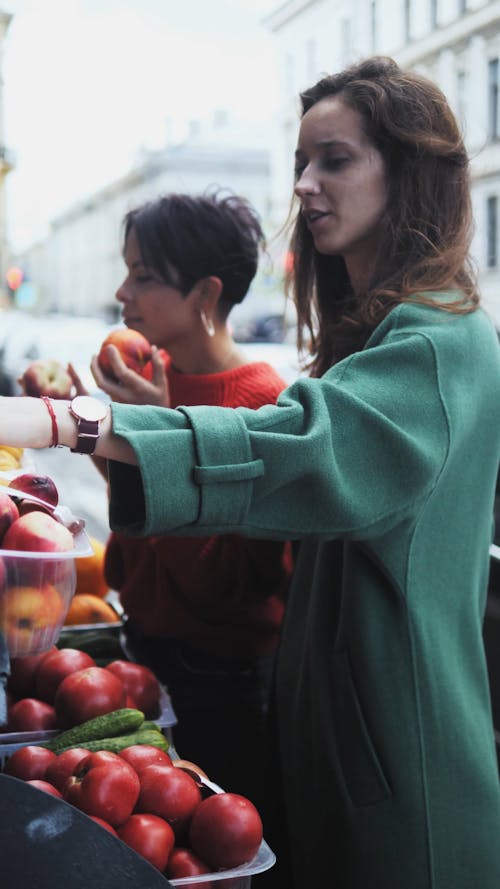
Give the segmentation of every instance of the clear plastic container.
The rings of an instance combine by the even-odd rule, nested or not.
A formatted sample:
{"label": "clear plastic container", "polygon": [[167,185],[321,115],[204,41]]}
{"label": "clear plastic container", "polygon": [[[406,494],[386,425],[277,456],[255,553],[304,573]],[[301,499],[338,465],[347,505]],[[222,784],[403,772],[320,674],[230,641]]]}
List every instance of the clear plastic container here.
{"label": "clear plastic container", "polygon": [[0,549],[0,631],[4,636],[10,656],[15,657],[39,654],[47,650],[57,642],[76,587],[76,575],[75,558],[91,555],[92,551],[89,539],[84,530],[80,528],[74,536],[74,548],[66,552],[31,552]]}
{"label": "clear plastic container", "polygon": [[199,876],[170,879],[172,885],[178,887],[192,887],[198,889],[245,889],[250,889],[252,876],[270,869],[276,861],[276,857],[266,842],[263,839],[255,857],[248,863],[239,867]]}

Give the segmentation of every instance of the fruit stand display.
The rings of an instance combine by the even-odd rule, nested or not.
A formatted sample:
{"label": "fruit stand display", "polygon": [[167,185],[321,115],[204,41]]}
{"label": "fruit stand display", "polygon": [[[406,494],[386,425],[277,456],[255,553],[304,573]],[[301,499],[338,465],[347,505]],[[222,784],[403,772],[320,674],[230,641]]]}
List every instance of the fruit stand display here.
{"label": "fruit stand display", "polygon": [[276,859],[263,838],[262,821],[251,801],[237,794],[225,792],[206,775],[201,765],[180,759],[171,742],[171,729],[176,720],[168,694],[148,667],[130,660],[120,643],[121,617],[113,608],[107,621],[104,610],[81,606],[79,613],[96,619],[82,625],[67,617],[78,596],[91,596],[103,604],[108,597],[102,575],[103,550],[86,536],[82,523],[59,504],[53,480],[23,473],[3,479],[5,487],[0,489],[0,643],[0,673],[3,710],[0,705],[0,857],[3,877],[10,889],[62,885],[74,889],[93,883],[102,889],[196,885],[200,889],[249,889],[252,875],[269,869]]}

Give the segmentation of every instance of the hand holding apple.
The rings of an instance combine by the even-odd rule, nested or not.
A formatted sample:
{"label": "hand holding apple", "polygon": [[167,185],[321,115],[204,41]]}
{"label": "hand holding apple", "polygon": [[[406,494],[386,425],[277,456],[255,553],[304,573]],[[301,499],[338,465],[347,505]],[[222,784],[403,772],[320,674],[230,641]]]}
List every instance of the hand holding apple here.
{"label": "hand holding apple", "polygon": [[135,330],[127,328],[121,328],[111,332],[102,343],[97,359],[100,370],[106,376],[116,380],[111,357],[112,353],[108,346],[114,346],[127,367],[140,375],[146,363],[151,359],[151,346],[149,342],[142,334]]}
{"label": "hand holding apple", "polygon": [[59,361],[52,359],[39,359],[34,361],[28,366],[19,380],[20,385],[27,396],[39,397],[43,395],[56,399],[70,399],[72,390],[73,381],[66,369]]}

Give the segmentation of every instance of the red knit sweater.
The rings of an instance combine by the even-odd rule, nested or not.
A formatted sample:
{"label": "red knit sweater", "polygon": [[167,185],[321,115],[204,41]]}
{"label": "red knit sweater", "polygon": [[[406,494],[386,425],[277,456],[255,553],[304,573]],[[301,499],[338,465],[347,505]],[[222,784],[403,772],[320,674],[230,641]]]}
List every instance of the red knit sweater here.
{"label": "red knit sweater", "polygon": [[[111,587],[119,591],[122,604],[130,620],[144,635],[184,640],[203,650],[238,659],[271,652],[276,647],[284,609],[284,599],[291,570],[290,545],[275,541],[260,541],[231,534],[208,537],[181,538],[168,536],[138,539],[112,534],[108,543],[105,565],[106,577]],[[262,362],[250,363],[228,371],[206,375],[187,375],[174,371],[167,358],[166,362],[172,406],[205,404],[232,407],[243,406],[255,409],[267,403],[273,403],[286,384],[269,364]]]}

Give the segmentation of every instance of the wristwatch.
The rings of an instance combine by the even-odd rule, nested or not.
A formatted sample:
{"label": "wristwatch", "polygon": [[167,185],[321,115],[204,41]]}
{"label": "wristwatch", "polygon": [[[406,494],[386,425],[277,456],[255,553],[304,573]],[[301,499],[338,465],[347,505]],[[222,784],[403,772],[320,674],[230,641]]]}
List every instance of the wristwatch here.
{"label": "wristwatch", "polygon": [[69,410],[71,414],[75,419],[77,423],[77,442],[75,447],[70,449],[73,452],[90,455],[94,454],[99,436],[99,423],[106,417],[108,409],[106,404],[96,398],[89,396],[77,396],[69,403]]}

